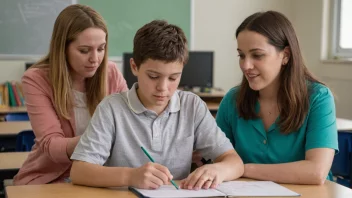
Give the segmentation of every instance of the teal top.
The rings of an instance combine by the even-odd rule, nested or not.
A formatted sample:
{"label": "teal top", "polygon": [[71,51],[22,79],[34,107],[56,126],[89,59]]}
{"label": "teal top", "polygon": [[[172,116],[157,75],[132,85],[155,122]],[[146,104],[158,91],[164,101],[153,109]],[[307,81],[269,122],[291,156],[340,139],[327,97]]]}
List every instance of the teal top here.
{"label": "teal top", "polygon": [[[225,96],[221,102],[216,119],[218,125],[229,139],[242,159],[244,163],[271,164],[284,163],[304,160],[306,151],[315,148],[329,148],[334,149],[336,154],[338,151],[338,146],[336,118],[334,98],[330,90],[325,86],[319,83],[310,83],[310,102],[308,114],[303,124],[298,130],[287,135],[280,133],[279,126],[275,123],[270,126],[267,133],[261,119],[246,120],[239,116],[235,102],[236,95],[239,90],[239,87],[232,88]],[[258,100],[255,108],[258,113],[260,106]],[[327,179],[332,180],[332,175],[330,171]]]}

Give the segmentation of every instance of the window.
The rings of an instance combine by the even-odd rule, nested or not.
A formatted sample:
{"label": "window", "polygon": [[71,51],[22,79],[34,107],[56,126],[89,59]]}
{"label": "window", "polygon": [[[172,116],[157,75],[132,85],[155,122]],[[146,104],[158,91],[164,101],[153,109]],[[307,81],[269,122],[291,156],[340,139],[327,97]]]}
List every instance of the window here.
{"label": "window", "polygon": [[332,50],[332,54],[334,58],[352,58],[352,27],[351,23],[352,19],[352,0],[335,0],[334,2],[333,21],[333,31]]}

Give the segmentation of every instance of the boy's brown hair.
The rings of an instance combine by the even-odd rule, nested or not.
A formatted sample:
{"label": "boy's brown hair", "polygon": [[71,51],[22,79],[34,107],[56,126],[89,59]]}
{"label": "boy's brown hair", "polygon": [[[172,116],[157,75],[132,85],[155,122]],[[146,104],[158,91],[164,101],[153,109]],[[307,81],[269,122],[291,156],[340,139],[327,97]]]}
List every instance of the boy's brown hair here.
{"label": "boy's brown hair", "polygon": [[139,68],[142,63],[149,59],[165,61],[166,63],[178,61],[185,65],[188,60],[188,43],[185,35],[182,29],[175,25],[170,24],[166,21],[162,20],[153,20],[153,21],[145,25],[138,30],[134,38],[133,57],[135,64]]}

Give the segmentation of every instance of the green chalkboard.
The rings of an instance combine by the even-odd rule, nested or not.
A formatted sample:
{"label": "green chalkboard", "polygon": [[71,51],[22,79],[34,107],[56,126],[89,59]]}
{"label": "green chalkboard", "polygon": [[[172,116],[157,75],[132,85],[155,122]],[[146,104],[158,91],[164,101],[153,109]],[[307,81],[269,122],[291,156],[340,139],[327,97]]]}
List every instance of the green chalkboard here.
{"label": "green chalkboard", "polygon": [[109,56],[121,56],[123,52],[132,52],[133,46],[133,39],[137,30],[145,24],[155,19],[162,19],[166,20],[170,23],[177,25],[183,29],[190,44],[191,14],[191,0],[79,0],[79,4],[84,4],[90,6],[99,12],[103,17],[107,23],[109,35]]}

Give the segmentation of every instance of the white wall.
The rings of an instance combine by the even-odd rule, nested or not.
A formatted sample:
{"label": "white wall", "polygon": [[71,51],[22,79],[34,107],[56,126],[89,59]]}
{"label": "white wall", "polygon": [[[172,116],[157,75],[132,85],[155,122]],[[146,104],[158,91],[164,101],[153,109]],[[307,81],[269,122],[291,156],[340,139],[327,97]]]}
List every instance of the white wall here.
{"label": "white wall", "polygon": [[291,0],[220,0],[216,1],[212,0],[194,0],[195,7],[194,10],[194,22],[195,26],[194,41],[194,50],[213,50],[215,53],[215,60],[214,65],[215,69],[214,74],[214,86],[222,88],[227,91],[229,89],[240,82],[242,78],[242,74],[239,68],[237,53],[237,44],[235,38],[235,33],[236,29],[245,18],[254,13],[259,11],[274,10],[284,13],[288,18],[292,18],[293,15],[292,4]]}
{"label": "white wall", "polygon": [[336,104],[337,116],[339,117],[352,119],[352,62],[348,63],[323,63],[322,58],[327,56],[326,51],[327,46],[326,45],[329,41],[331,39],[328,34],[331,29],[330,24],[328,24],[329,19],[326,15],[329,13],[323,13],[323,10],[328,11],[332,8],[323,6],[329,6],[329,0],[293,0],[294,14],[294,24],[299,37],[301,46],[308,68],[330,87],[336,97]]}

